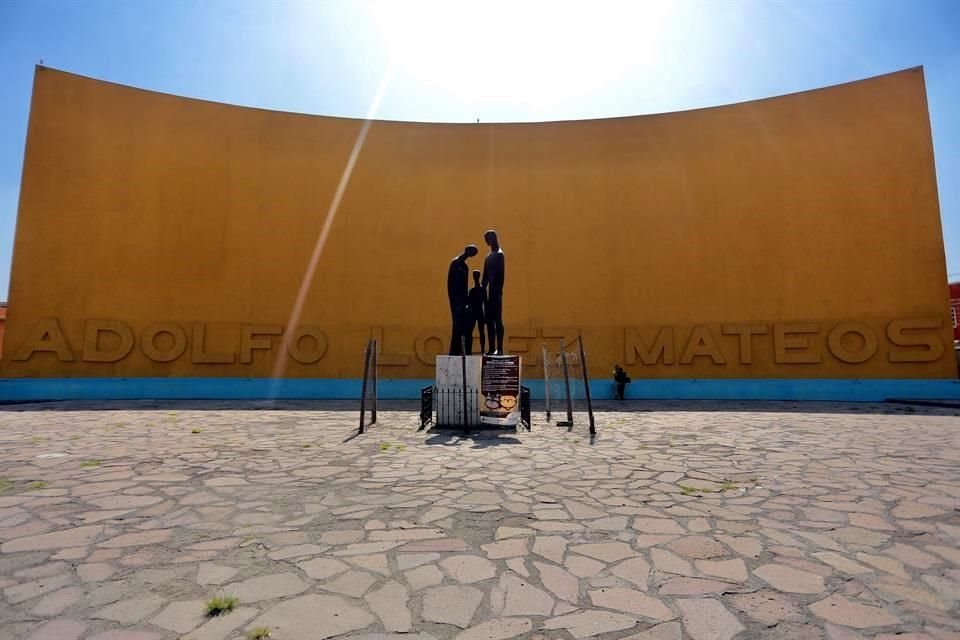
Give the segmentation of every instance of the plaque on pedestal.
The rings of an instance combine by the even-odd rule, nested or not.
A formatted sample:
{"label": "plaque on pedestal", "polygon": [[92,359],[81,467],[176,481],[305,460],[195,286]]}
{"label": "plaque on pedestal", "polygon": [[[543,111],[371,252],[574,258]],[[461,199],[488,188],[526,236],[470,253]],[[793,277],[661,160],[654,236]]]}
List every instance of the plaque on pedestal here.
{"label": "plaque on pedestal", "polygon": [[480,408],[480,420],[482,424],[502,426],[516,426],[520,418],[520,380],[521,360],[519,355],[484,355],[481,370],[481,392],[483,396]]}

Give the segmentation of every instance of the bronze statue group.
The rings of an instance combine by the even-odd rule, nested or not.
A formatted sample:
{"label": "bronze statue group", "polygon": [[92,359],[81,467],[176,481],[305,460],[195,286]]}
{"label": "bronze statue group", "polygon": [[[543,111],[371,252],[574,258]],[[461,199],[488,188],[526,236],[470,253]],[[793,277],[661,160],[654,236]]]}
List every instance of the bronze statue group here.
{"label": "bronze statue group", "polygon": [[469,286],[470,270],[466,260],[477,255],[479,251],[475,245],[468,245],[461,254],[453,259],[448,270],[447,288],[452,320],[452,334],[449,355],[473,355],[473,329],[479,326],[480,351],[489,355],[503,355],[504,329],[502,319],[502,309],[505,268],[505,258],[495,230],[488,230],[484,235],[484,240],[490,250],[484,262],[482,277],[480,271],[473,271],[473,288]]}

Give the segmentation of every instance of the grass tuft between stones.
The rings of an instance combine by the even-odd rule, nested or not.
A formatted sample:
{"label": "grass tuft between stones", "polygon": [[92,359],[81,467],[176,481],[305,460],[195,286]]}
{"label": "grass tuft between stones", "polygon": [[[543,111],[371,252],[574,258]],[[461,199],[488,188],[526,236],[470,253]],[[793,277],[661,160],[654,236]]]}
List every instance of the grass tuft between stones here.
{"label": "grass tuft between stones", "polygon": [[247,640],[265,640],[271,636],[271,631],[268,627],[260,626],[262,627],[257,627],[245,633]]}
{"label": "grass tuft between stones", "polygon": [[80,463],[80,467],[85,468],[93,468],[98,467],[102,464],[102,460],[88,460]]}
{"label": "grass tuft between stones", "polygon": [[4,478],[0,478],[0,495],[12,488],[14,483],[10,480]]}
{"label": "grass tuft between stones", "polygon": [[210,617],[222,615],[233,610],[239,603],[239,599],[235,596],[216,596],[206,601],[205,606],[205,614]]}

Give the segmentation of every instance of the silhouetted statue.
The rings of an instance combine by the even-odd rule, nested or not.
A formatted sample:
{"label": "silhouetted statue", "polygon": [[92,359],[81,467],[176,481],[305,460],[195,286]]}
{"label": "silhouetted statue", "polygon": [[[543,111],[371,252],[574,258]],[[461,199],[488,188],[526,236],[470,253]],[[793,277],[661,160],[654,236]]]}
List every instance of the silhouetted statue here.
{"label": "silhouetted statue", "polygon": [[475,270],[472,273],[474,282],[474,286],[469,292],[470,321],[467,333],[467,353],[472,355],[472,335],[475,326],[479,332],[480,350],[482,354],[485,350],[485,321],[484,311],[486,300],[486,293],[480,281],[481,275],[481,271]]}
{"label": "silhouetted statue", "polygon": [[470,321],[469,310],[469,295],[468,291],[469,279],[469,268],[465,260],[478,254],[478,248],[474,245],[468,245],[462,254],[454,258],[450,264],[448,271],[447,287],[452,319],[452,334],[449,355],[462,355],[461,338],[465,338],[468,344],[471,342],[468,326]]}
{"label": "silhouetted statue", "polygon": [[494,230],[488,230],[484,235],[485,242],[490,248],[490,252],[484,261],[483,285],[487,291],[487,298],[485,311],[488,332],[489,346],[488,355],[504,354],[503,344],[504,332],[502,316],[503,289],[505,277],[505,256],[499,244],[497,235]]}

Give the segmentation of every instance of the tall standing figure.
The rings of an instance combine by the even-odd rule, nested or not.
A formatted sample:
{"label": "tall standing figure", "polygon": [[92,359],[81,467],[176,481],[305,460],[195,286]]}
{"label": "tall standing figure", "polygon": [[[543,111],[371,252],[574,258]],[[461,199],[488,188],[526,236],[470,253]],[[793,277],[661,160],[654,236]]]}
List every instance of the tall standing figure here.
{"label": "tall standing figure", "polygon": [[484,235],[485,242],[490,248],[490,252],[485,260],[482,284],[487,290],[486,315],[489,345],[488,355],[502,355],[504,351],[503,347],[504,329],[502,318],[503,291],[505,276],[505,258],[504,253],[500,246],[496,232],[489,229]]}
{"label": "tall standing figure", "polygon": [[478,248],[474,245],[468,245],[461,254],[451,261],[448,271],[447,288],[452,320],[452,334],[449,355],[461,355],[463,351],[461,344],[461,337],[469,340],[468,325],[470,321],[469,310],[469,268],[465,260],[478,254]]}

